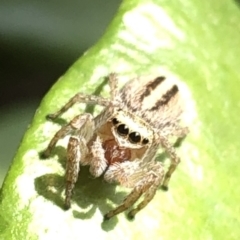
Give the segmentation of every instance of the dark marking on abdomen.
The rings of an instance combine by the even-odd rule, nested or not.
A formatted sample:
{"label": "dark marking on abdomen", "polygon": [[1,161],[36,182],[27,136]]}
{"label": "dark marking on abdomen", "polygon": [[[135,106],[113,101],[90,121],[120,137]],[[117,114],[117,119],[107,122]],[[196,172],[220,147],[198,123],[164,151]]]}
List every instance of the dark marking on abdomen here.
{"label": "dark marking on abdomen", "polygon": [[150,109],[150,111],[154,111],[158,109],[162,106],[168,104],[171,99],[176,95],[179,90],[177,86],[178,85],[173,85],[173,87],[164,94],[161,99],[157,101],[155,105]]}
{"label": "dark marking on abdomen", "polygon": [[155,78],[155,79],[146,85],[146,89],[145,90],[140,97],[140,99],[142,102],[144,98],[150,95],[153,90],[165,80],[165,77],[163,76],[162,76]]}

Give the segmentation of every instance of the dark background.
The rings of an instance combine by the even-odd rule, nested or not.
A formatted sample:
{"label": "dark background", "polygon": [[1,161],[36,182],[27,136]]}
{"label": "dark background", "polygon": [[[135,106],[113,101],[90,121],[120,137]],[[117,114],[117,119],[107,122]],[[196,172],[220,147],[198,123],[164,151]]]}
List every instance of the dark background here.
{"label": "dark background", "polygon": [[121,0],[75,0],[70,2],[62,1],[54,1],[48,2],[28,0],[16,1],[1,1],[0,4],[0,187],[2,182],[27,126],[31,121],[32,117],[42,98],[51,86],[85,50],[92,46],[101,36],[112,19],[120,4]]}

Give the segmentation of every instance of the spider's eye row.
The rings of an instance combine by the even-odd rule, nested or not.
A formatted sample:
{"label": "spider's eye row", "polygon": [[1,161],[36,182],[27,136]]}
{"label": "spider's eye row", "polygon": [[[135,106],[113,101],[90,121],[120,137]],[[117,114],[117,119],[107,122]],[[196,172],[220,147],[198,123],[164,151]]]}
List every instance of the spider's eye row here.
{"label": "spider's eye row", "polygon": [[113,124],[115,125],[119,124],[119,120],[118,122],[117,118],[113,118],[112,121]]}
{"label": "spider's eye row", "polygon": [[113,118],[112,120],[113,126],[114,124],[116,131],[117,129],[118,134],[124,137],[128,137],[128,140],[132,143],[134,144],[141,143],[144,145],[148,144],[149,142],[150,141],[146,138],[142,138],[140,134],[141,133],[135,132],[130,132],[130,131],[126,124],[120,123],[120,122],[117,118]]}
{"label": "spider's eye row", "polygon": [[120,135],[124,136],[128,135],[129,131],[129,129],[125,124],[121,124],[117,127],[117,131]]}
{"label": "spider's eye row", "polygon": [[142,141],[143,144],[145,145],[149,143],[149,140],[146,138],[145,137]]}
{"label": "spider's eye row", "polygon": [[129,138],[130,142],[135,143],[139,143],[141,141],[141,137],[139,133],[137,132],[132,132],[129,134]]}

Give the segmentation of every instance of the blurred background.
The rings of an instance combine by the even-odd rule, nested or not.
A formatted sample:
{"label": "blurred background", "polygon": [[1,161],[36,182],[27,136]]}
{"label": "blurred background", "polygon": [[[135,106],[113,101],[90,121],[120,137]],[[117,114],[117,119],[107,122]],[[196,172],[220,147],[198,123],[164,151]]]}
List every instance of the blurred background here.
{"label": "blurred background", "polygon": [[3,0],[0,3],[0,187],[1,187],[4,177],[19,145],[22,137],[36,110],[42,98],[48,90],[53,84],[83,52],[94,44],[102,35],[115,14],[121,2],[120,0],[73,0],[66,5],[66,1],[40,1],[24,0],[20,1],[14,0],[9,1]]}

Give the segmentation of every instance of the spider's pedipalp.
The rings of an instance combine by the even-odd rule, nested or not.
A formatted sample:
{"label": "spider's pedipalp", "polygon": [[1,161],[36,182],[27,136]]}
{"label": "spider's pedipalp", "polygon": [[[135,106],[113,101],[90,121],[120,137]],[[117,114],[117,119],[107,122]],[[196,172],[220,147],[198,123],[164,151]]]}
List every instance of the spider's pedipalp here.
{"label": "spider's pedipalp", "polygon": [[91,158],[89,163],[90,167],[89,171],[94,177],[98,177],[101,176],[106,169],[108,165],[105,156],[105,151],[102,145],[102,142],[99,136],[98,136],[91,146]]}

